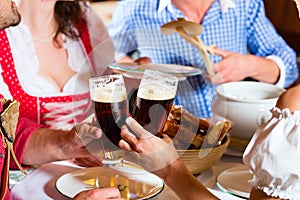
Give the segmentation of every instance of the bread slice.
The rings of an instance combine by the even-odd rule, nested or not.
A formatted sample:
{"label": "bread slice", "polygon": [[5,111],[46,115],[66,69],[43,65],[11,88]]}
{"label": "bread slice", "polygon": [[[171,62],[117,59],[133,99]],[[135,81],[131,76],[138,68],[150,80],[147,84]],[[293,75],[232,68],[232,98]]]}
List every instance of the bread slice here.
{"label": "bread slice", "polygon": [[164,127],[163,132],[165,134],[172,138],[176,148],[188,147],[190,149],[199,149],[203,143],[206,137],[210,144],[214,144],[219,145],[218,142],[221,141],[228,131],[229,132],[231,129],[231,124],[228,120],[224,120],[220,121],[215,124],[210,123],[208,119],[203,118],[199,118],[193,115],[186,110],[184,110],[182,106],[173,106],[171,110],[168,118]]}

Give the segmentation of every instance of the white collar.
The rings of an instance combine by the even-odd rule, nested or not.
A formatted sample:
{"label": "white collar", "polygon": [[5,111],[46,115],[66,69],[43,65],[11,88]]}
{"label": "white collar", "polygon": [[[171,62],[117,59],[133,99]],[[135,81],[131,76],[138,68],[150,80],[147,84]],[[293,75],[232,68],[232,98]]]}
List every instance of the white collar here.
{"label": "white collar", "polygon": [[171,7],[172,3],[171,0],[159,0],[158,12],[160,13],[161,12],[168,7],[172,8]]}
{"label": "white collar", "polygon": [[[220,4],[222,12],[222,13],[226,13],[227,12],[229,8],[235,8],[235,2],[234,4],[233,0],[220,0]],[[171,0],[159,0],[158,12],[162,12],[165,8],[169,7],[171,10],[172,6],[171,8],[172,3]]]}
{"label": "white collar", "polygon": [[233,0],[220,0],[220,4],[222,12],[222,13],[226,13],[227,12],[229,8],[235,8],[236,5],[235,4]]}

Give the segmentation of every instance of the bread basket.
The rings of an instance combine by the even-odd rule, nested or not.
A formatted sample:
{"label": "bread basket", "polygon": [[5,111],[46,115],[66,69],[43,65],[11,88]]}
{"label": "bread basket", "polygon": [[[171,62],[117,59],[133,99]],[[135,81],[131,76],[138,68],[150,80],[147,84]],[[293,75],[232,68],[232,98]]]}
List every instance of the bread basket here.
{"label": "bread basket", "polygon": [[180,106],[174,106],[171,110],[167,121],[164,128],[164,133],[173,139],[174,144],[177,150],[177,152],[182,160],[193,174],[197,174],[203,172],[211,167],[221,158],[229,144],[230,140],[227,135],[231,130],[231,123],[226,119],[215,122],[217,123],[212,123],[210,120],[202,118],[198,118],[187,111]]}
{"label": "bread basket", "polygon": [[181,160],[183,161],[190,171],[190,172],[194,174],[198,174],[210,168],[221,158],[224,153],[230,142],[229,136],[225,136],[222,141],[221,145],[213,147],[213,148],[206,149],[202,149],[182,150],[177,150]]}

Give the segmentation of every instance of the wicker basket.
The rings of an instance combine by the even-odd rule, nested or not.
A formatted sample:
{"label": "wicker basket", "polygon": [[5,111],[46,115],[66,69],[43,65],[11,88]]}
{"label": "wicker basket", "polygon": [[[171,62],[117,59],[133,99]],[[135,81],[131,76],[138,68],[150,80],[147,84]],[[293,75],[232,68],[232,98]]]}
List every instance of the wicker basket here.
{"label": "wicker basket", "polygon": [[[221,158],[224,153],[230,142],[229,136],[225,136],[222,142],[222,144],[211,149],[204,149],[196,150],[198,149],[192,150],[177,150],[178,154],[179,154],[181,159],[186,165],[190,171],[190,172],[194,174],[198,174],[210,168]],[[205,154],[204,158],[199,158],[199,153]]]}

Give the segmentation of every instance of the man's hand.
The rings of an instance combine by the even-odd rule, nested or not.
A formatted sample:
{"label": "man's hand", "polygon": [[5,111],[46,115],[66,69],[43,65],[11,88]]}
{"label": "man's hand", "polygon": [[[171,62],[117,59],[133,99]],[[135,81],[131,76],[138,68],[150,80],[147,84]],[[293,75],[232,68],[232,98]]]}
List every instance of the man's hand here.
{"label": "man's hand", "polygon": [[178,159],[178,155],[174,147],[171,139],[167,135],[163,135],[163,139],[155,136],[151,133],[147,131],[131,117],[130,117],[125,121],[129,127],[134,133],[134,134],[130,132],[127,126],[123,126],[121,131],[121,135],[123,139],[119,142],[119,146],[123,149],[128,151],[131,153],[125,153],[124,157],[125,159],[136,163],[140,165],[144,168],[149,171],[155,171],[163,168],[167,166]]}
{"label": "man's hand", "polygon": [[133,61],[139,65],[147,64],[151,63],[151,59],[148,57],[141,57]]}
{"label": "man's hand", "polygon": [[135,63],[139,65],[147,64],[151,63],[151,59],[148,57],[140,57],[134,60],[134,59],[129,56],[125,56],[121,58],[116,62],[121,63]]}
{"label": "man's hand", "polygon": [[235,81],[239,81],[243,80],[248,77],[258,80],[263,82],[272,83],[272,84],[277,82],[280,74],[279,68],[276,63],[272,60],[248,54],[241,54],[224,50],[218,48],[214,48],[214,54],[222,57],[222,61],[214,65],[214,71],[216,74],[212,76],[208,76],[208,79],[214,84],[218,84]]}
{"label": "man's hand", "polygon": [[214,51],[215,54],[221,56],[222,60],[218,63],[215,64],[214,69],[215,75],[209,77],[210,81],[214,84],[218,84],[223,83],[235,81],[240,81],[247,77],[249,77],[251,74],[252,69],[250,68],[254,66],[255,57],[257,56],[249,55],[245,55],[237,53],[227,51],[219,49],[220,48],[215,48]]}

